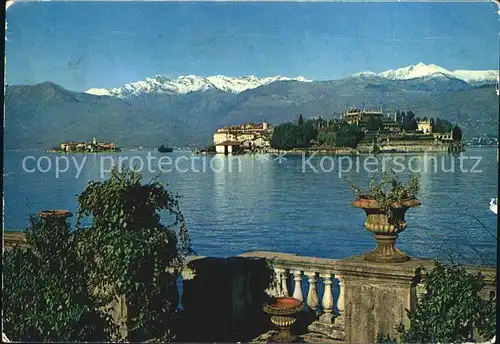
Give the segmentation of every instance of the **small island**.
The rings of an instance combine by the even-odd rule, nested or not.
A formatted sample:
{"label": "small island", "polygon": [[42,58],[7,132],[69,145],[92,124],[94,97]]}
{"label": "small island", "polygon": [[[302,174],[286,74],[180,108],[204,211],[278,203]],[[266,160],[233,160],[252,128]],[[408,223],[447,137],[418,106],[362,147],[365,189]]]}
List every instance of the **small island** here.
{"label": "small island", "polygon": [[83,152],[120,152],[121,150],[115,143],[103,142],[98,142],[94,137],[91,142],[67,142],[61,143],[59,147],[47,150],[46,152],[55,153],[60,153]]}

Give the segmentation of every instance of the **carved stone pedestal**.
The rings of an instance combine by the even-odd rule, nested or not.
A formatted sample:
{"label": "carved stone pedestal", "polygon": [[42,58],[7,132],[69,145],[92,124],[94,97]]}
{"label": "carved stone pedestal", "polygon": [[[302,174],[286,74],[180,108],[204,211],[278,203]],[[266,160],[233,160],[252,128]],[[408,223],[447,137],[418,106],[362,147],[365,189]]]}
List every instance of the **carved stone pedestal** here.
{"label": "carved stone pedestal", "polygon": [[378,335],[390,335],[393,339],[398,336],[396,326],[400,324],[409,325],[406,309],[414,309],[417,301],[416,285],[421,281],[421,267],[429,264],[430,260],[412,258],[408,261],[397,264],[366,261],[364,255],[358,255],[337,261],[336,272],[342,276],[344,287],[344,303],[345,343],[375,343]]}

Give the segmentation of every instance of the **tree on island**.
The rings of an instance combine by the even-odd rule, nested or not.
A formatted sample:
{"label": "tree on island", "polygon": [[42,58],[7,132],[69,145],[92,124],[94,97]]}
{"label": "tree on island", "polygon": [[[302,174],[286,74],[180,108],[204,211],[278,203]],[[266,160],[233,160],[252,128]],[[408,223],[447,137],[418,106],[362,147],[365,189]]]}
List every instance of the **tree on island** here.
{"label": "tree on island", "polygon": [[338,123],[331,126],[327,130],[322,132],[318,134],[317,141],[321,144],[331,147],[348,147],[355,148],[362,138],[364,134],[358,125],[345,123]]}
{"label": "tree on island", "polygon": [[402,121],[401,113],[399,109],[397,109],[396,114],[396,121],[401,123]]}
{"label": "tree on island", "polygon": [[[35,217],[26,233],[29,245],[27,249],[14,248],[3,256],[4,280],[3,309],[5,331],[12,337],[22,341],[70,341],[93,342],[120,340],[143,342],[148,340],[171,341],[175,332],[178,295],[175,275],[166,270],[173,264],[182,262],[184,257],[191,252],[187,228],[178,204],[178,197],[169,193],[163,184],[154,181],[147,184],[142,184],[140,175],[131,171],[119,171],[115,169],[108,180],[101,182],[90,182],[78,198],[77,228],[72,232],[66,220]],[[109,315],[111,302],[117,296],[124,296],[127,308],[126,334],[118,333],[118,327],[114,326]],[[159,211],[167,211],[171,223],[165,224],[160,221]],[[82,223],[88,223],[91,227],[83,227]]]}
{"label": "tree on island", "polygon": [[435,121],[433,128],[433,131],[437,133],[449,133],[452,131],[453,127],[452,123],[449,122],[449,121],[442,119],[441,119],[438,117]]}
{"label": "tree on island", "polygon": [[298,126],[302,126],[304,124],[304,120],[303,119],[302,114],[300,114],[297,122]]}
{"label": "tree on island", "polygon": [[378,118],[376,118],[372,116],[367,121],[366,125],[366,129],[369,131],[377,131],[381,129],[383,129],[383,124],[381,119],[377,117]]}
{"label": "tree on island", "polygon": [[457,141],[461,141],[462,139],[462,130],[456,124],[453,128],[452,132],[452,136],[453,140]]}
{"label": "tree on island", "polygon": [[271,140],[271,147],[279,149],[290,149],[295,148],[298,135],[298,127],[292,123],[285,123],[280,125],[279,125],[274,128]]}
{"label": "tree on island", "polygon": [[[314,120],[302,121],[302,125],[296,125],[292,123],[286,123],[279,125],[274,128],[271,140],[271,147],[279,149],[307,148],[311,146],[311,141],[317,139],[318,131],[315,129]],[[300,122],[301,115],[298,122]]]}
{"label": "tree on island", "polygon": [[403,129],[409,131],[413,131],[418,129],[418,124],[414,114],[410,109],[405,115],[403,111]]}

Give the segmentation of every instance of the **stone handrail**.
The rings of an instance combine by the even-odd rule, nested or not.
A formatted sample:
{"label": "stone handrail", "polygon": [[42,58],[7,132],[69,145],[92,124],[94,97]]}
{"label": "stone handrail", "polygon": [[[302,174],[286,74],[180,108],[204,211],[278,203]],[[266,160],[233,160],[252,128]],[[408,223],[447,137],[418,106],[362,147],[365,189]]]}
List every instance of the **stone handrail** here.
{"label": "stone handrail", "polygon": [[[400,299],[395,300],[394,305],[385,310],[390,318],[395,315],[390,312],[401,313],[401,318],[406,318],[400,307],[411,309],[428,294],[425,289],[425,273],[434,267],[434,259],[412,258],[409,262],[401,264],[382,264],[366,262],[361,255],[338,260],[299,256],[292,254],[276,252],[257,251],[241,254],[240,257],[257,258],[264,258],[275,272],[276,287],[268,292],[273,296],[291,296],[303,301],[313,311],[317,314],[316,320],[309,326],[309,330],[320,333],[330,338],[345,340],[349,342],[371,342],[374,336],[354,335],[361,332],[373,332],[368,324],[353,319],[367,306],[366,313],[369,314],[370,306],[365,304],[368,298],[374,297],[383,299],[388,288],[395,288],[396,293],[402,293]],[[485,285],[480,295],[487,299],[496,298],[496,267],[463,265],[468,272],[474,274],[481,273],[485,278]],[[332,291],[332,285],[334,281],[338,281],[339,293],[335,300]],[[319,295],[317,283],[320,278],[324,286],[323,295]],[[363,289],[372,291],[381,288],[372,295],[364,294]],[[306,293],[302,290],[303,282],[307,279],[308,284]],[[291,278],[293,282],[293,291],[289,282]],[[375,324],[373,328],[379,328],[380,324]],[[348,306],[350,311],[345,311]]]}
{"label": "stone handrail", "polygon": [[[430,271],[434,265],[433,259],[412,258],[407,262],[395,264],[375,263],[365,261],[362,255],[348,257],[344,259],[328,259],[276,252],[256,251],[242,254],[237,257],[262,260],[274,273],[274,284],[266,290],[267,294],[274,296],[291,296],[303,301],[308,306],[306,311],[312,320],[309,326],[309,330],[333,339],[340,339],[350,343],[367,342],[374,342],[377,331],[383,330],[385,333],[392,334],[394,323],[407,321],[405,309],[411,309],[426,296],[425,283],[426,271]],[[496,267],[463,265],[468,272],[475,274],[481,272],[485,277],[485,286],[482,292],[484,298],[496,298]],[[168,270],[180,272],[183,281],[194,279],[199,272],[206,274],[210,265],[197,265],[204,271],[195,271],[187,265],[198,260],[211,259],[211,257],[193,256],[187,258],[181,266],[173,266]],[[17,244],[26,245],[23,232],[6,231],[4,235],[4,247],[8,248]],[[246,274],[240,271],[240,275]]]}
{"label": "stone handrail", "polygon": [[23,231],[4,231],[3,234],[3,247],[9,249],[17,245],[21,246],[22,247],[27,245],[25,236]]}

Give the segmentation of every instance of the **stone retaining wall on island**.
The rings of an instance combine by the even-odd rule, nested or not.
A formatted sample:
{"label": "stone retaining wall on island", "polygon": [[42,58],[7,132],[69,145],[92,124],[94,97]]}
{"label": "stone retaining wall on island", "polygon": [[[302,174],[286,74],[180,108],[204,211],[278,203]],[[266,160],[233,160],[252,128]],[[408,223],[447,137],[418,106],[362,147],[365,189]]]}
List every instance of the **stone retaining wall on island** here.
{"label": "stone retaining wall on island", "polygon": [[[463,145],[454,143],[448,144],[430,144],[428,143],[424,144],[420,141],[404,141],[402,142],[396,142],[389,144],[377,144],[380,153],[426,153],[424,152],[433,153],[438,153],[459,152],[463,151]],[[373,150],[373,144],[360,144],[357,148],[360,153],[371,153]]]}
{"label": "stone retaining wall on island", "polygon": [[286,149],[288,150],[281,149],[277,149],[271,148],[267,150],[268,153],[275,154],[296,155],[300,155],[304,154],[307,155],[316,154],[323,155],[321,154],[328,155],[358,155],[358,150],[352,148],[346,147],[341,147],[337,148],[304,148]]}

